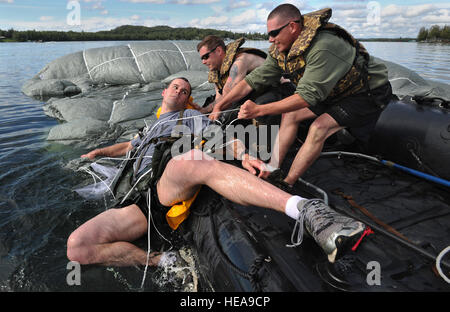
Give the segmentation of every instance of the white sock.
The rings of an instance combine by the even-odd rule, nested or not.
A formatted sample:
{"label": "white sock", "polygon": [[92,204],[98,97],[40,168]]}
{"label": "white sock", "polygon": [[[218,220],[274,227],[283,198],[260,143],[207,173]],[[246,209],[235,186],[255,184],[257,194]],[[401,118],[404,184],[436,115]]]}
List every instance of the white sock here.
{"label": "white sock", "polygon": [[297,204],[301,201],[306,199],[296,195],[295,195],[291,197],[290,197],[287,202],[285,208],[285,213],[290,217],[296,220],[297,219],[298,219],[300,213],[297,207]]}

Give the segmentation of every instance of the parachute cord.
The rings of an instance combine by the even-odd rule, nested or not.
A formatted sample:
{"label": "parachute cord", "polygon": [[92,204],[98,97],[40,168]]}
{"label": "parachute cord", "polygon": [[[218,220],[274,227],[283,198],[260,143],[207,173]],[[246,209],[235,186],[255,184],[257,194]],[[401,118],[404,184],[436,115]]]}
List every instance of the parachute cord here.
{"label": "parachute cord", "polygon": [[150,258],[151,242],[150,225],[151,225],[150,221],[151,217],[151,190],[149,187],[147,194],[147,200],[148,214],[147,219],[148,217],[147,232],[147,241],[148,239],[147,248],[147,254],[146,263],[140,288],[143,289],[146,277],[148,267]]}
{"label": "parachute cord", "polygon": [[436,259],[436,267],[439,274],[447,283],[450,283],[450,279],[446,276],[442,270],[441,265],[442,258],[443,258],[445,254],[447,254],[450,250],[450,246],[447,246],[446,248],[441,251]]}
{"label": "parachute cord", "polygon": [[96,174],[92,171],[86,168],[82,168],[84,167],[81,168],[76,171],[84,171],[91,175],[92,176],[94,180],[94,185],[96,182],[95,177],[97,177],[107,188],[115,200],[115,197],[109,185]]}
{"label": "parachute cord", "polygon": [[147,250],[147,255],[146,266],[145,266],[143,278],[141,284],[141,290],[144,286],[144,284],[146,277],[146,275],[149,264],[151,245],[150,240],[151,242],[151,224],[153,224],[153,226],[160,237],[170,244],[170,248],[165,251],[169,251],[173,249],[173,246],[171,242],[166,238],[162,235],[156,226],[154,219],[152,216],[151,207],[151,187],[149,187],[147,192],[146,201],[148,209],[148,215],[147,236],[148,243]]}
{"label": "parachute cord", "polygon": [[123,204],[124,202],[132,192],[136,186],[141,180],[143,177],[152,172],[152,169],[150,169],[142,175],[130,189],[128,193],[125,195],[120,204]]}

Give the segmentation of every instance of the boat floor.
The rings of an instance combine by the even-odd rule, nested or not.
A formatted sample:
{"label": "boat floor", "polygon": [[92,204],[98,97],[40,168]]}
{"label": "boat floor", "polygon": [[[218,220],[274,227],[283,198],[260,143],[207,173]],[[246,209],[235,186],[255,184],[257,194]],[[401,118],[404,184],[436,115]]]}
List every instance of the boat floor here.
{"label": "boat floor", "polygon": [[[286,247],[291,241],[291,234],[295,222],[285,215],[271,210],[258,207],[244,207],[228,201],[228,217],[216,217],[216,225],[218,238],[232,262],[239,262],[242,269],[251,267],[254,255],[240,255],[229,246],[234,244],[239,247],[239,238],[232,238],[233,233],[223,234],[227,227],[224,220],[231,217],[239,224],[257,247],[272,270],[282,270],[286,280],[277,281],[281,287],[266,285],[265,290],[320,291],[340,290],[357,291],[449,291],[450,287],[437,273],[433,259],[404,244],[405,240],[422,251],[435,256],[449,245],[450,229],[450,194],[446,188],[399,171],[362,159],[347,156],[339,157],[319,158],[307,171],[303,179],[321,189],[327,193],[330,206],[337,211],[363,221],[373,229],[375,233],[365,237],[355,252],[350,251],[334,264],[330,264],[321,249],[310,237],[306,236],[301,246],[293,248]],[[213,268],[216,273],[211,272],[209,277],[216,280],[214,290],[222,291],[251,289],[241,277],[234,285],[223,285],[217,284],[217,277],[211,277],[211,274],[217,274],[218,268]],[[293,193],[309,198],[322,198],[322,194],[298,181],[294,187]],[[211,263],[211,259],[198,249],[200,263]],[[210,195],[206,195],[196,205],[204,205]],[[220,268],[228,273],[222,274],[235,274],[231,268]],[[378,269],[379,279],[372,274],[374,269]],[[289,157],[295,156],[298,147],[293,149]],[[387,225],[395,230],[397,234],[387,231]],[[245,253],[245,247],[241,247],[241,252]]]}

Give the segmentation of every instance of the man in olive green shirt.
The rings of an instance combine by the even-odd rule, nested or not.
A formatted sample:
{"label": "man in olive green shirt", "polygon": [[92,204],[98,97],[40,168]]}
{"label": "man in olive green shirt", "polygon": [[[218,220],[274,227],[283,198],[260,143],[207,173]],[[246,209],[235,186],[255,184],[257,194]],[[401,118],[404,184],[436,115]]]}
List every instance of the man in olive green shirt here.
{"label": "man in olive green shirt", "polygon": [[[333,99],[330,94],[342,88],[355,66],[364,62],[364,57],[357,48],[332,31],[322,27],[314,36],[294,67],[304,60],[304,67],[292,73],[297,75],[292,81],[298,80],[294,94],[280,101],[259,105],[247,100],[241,107],[238,118],[250,119],[268,115],[283,114],[279,132],[273,150],[279,152],[273,154],[266,171],[261,176],[266,179],[272,171],[281,166],[283,160],[296,137],[300,121],[316,118],[311,125],[306,139],[296,156],[283,183],[293,185],[321,153],[325,140],[331,135],[344,128],[361,128],[368,125],[374,125],[380,114],[392,97],[392,91],[388,78],[386,65],[377,62],[367,54],[366,77],[361,73],[361,81],[367,82],[362,89],[349,94],[342,92],[343,96]],[[299,41],[306,39],[312,26],[304,24],[304,18],[296,7],[290,4],[281,4],[270,13],[267,22],[269,41],[273,44],[271,48],[276,53],[270,53],[263,65],[253,71],[216,105],[210,118],[214,119],[233,102],[243,97],[251,91],[264,89],[286,74],[287,62],[291,60],[293,47],[299,45]],[[280,60],[285,60],[283,69]],[[311,17],[318,19],[319,13]],[[281,59],[275,59],[273,55],[278,55]],[[353,88],[355,84],[349,86]]]}

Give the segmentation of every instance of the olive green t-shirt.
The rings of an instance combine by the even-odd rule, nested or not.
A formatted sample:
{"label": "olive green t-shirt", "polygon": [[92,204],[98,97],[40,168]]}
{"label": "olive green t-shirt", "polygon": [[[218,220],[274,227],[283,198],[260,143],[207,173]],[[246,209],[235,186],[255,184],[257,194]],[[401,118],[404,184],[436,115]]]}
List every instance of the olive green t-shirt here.
{"label": "olive green t-shirt", "polygon": [[[297,85],[295,93],[299,94],[309,105],[315,105],[325,100],[339,81],[351,69],[356,53],[356,49],[346,41],[330,32],[325,30],[318,33],[312,42],[310,47],[306,52],[304,57],[306,64],[304,73]],[[277,83],[281,78],[283,71],[278,65],[277,60],[268,55],[264,63],[246,76],[245,81],[255,90],[259,92],[268,87]],[[376,62],[373,57],[370,57],[368,68],[371,78],[369,83],[371,90],[383,85],[388,82],[388,75],[386,66],[382,63]]]}

